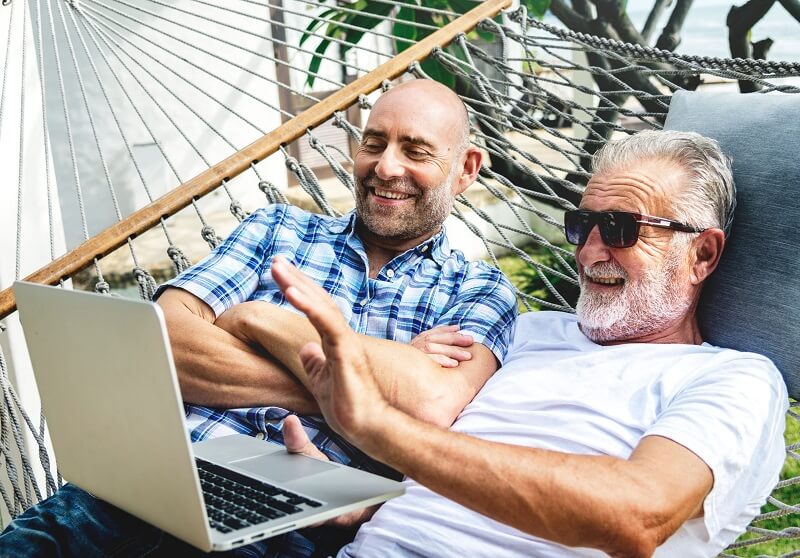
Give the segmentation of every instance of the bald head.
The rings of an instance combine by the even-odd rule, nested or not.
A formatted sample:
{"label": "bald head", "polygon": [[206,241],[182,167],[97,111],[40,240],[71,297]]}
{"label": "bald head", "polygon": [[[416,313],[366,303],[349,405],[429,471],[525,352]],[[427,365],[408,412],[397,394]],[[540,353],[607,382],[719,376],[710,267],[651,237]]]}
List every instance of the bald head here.
{"label": "bald head", "polygon": [[452,132],[453,145],[457,154],[462,152],[469,146],[469,122],[467,109],[463,102],[453,90],[436,81],[427,79],[417,79],[396,85],[381,95],[374,105],[373,111],[387,104],[395,105],[411,112],[420,112],[424,114],[423,118],[429,118],[432,126],[435,122]]}

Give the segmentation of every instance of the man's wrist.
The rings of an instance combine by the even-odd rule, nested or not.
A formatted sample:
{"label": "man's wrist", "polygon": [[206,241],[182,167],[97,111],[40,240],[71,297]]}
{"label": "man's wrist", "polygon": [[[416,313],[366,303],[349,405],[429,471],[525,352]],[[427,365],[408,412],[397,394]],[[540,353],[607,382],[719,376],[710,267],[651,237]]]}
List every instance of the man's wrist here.
{"label": "man's wrist", "polygon": [[368,420],[364,421],[353,430],[347,437],[361,449],[374,458],[384,462],[391,453],[391,440],[393,436],[393,429],[389,425],[396,425],[410,418],[404,413],[389,404],[386,400],[382,400],[381,404],[376,406],[374,410],[370,411]]}

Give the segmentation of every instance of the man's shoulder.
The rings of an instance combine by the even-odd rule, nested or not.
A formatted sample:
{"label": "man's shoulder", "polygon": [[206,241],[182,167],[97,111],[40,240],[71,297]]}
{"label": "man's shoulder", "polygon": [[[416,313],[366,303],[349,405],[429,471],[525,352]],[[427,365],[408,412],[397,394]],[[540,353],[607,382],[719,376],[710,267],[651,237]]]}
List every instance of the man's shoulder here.
{"label": "man's shoulder", "polygon": [[327,229],[339,229],[349,221],[349,214],[338,218],[310,212],[297,206],[290,204],[276,203],[258,209],[251,214],[250,218],[260,221],[265,222],[271,225],[278,225],[290,228],[301,229],[307,229],[321,227]]}

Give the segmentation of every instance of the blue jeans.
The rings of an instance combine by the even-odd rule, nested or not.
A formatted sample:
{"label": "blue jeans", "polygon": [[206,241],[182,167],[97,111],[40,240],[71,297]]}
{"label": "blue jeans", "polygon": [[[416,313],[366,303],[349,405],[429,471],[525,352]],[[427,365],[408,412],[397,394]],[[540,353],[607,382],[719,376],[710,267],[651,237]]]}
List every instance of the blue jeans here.
{"label": "blue jeans", "polygon": [[127,558],[147,556],[151,558],[180,556],[188,558],[206,556],[230,558],[270,557],[290,558],[335,555],[337,549],[352,540],[354,533],[326,527],[298,531],[263,541],[231,551],[207,554],[138,519],[118,508],[97,498],[73,485],[67,484],[52,496],[27,510],[13,521],[0,536],[0,558],[51,557],[76,557],[85,558],[104,557]]}

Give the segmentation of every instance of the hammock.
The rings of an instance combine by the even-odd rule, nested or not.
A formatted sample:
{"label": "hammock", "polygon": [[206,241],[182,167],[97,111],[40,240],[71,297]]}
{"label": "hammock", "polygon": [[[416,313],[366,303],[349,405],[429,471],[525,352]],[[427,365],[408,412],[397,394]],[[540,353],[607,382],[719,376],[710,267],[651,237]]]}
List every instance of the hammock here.
{"label": "hammock", "polygon": [[[0,235],[16,240],[0,247],[0,381],[4,401],[0,408],[0,493],[5,521],[56,490],[62,483],[49,449],[45,427],[20,335],[10,283],[19,278],[110,293],[127,282],[149,299],[159,284],[200,258],[252,210],[265,203],[289,202],[333,216],[352,208],[351,150],[377,89],[390,87],[393,79],[435,78],[453,87],[469,107],[474,143],[486,151],[489,162],[468,192],[458,198],[449,227],[456,246],[498,264],[508,253],[521,259],[519,301],[524,308],[571,311],[578,290],[573,251],[564,243],[560,213],[575,207],[589,175],[589,159],[610,137],[663,126],[673,91],[685,89],[736,89],[740,82],[761,91],[800,92],[800,64],[681,55],[564,30],[529,17],[523,5],[501,12],[509,0],[451,2],[462,14],[399,0],[373,0],[335,6],[311,0],[160,1],[92,0],[5,0],[0,8],[0,28],[5,33],[0,96],[0,167],[15,172],[17,187],[0,192]],[[790,438],[785,477],[747,534],[727,551],[732,557],[740,546],[760,555],[758,544],[782,538],[781,556],[800,553],[796,490],[798,440]],[[788,414],[789,431],[796,439],[796,403]]]}

